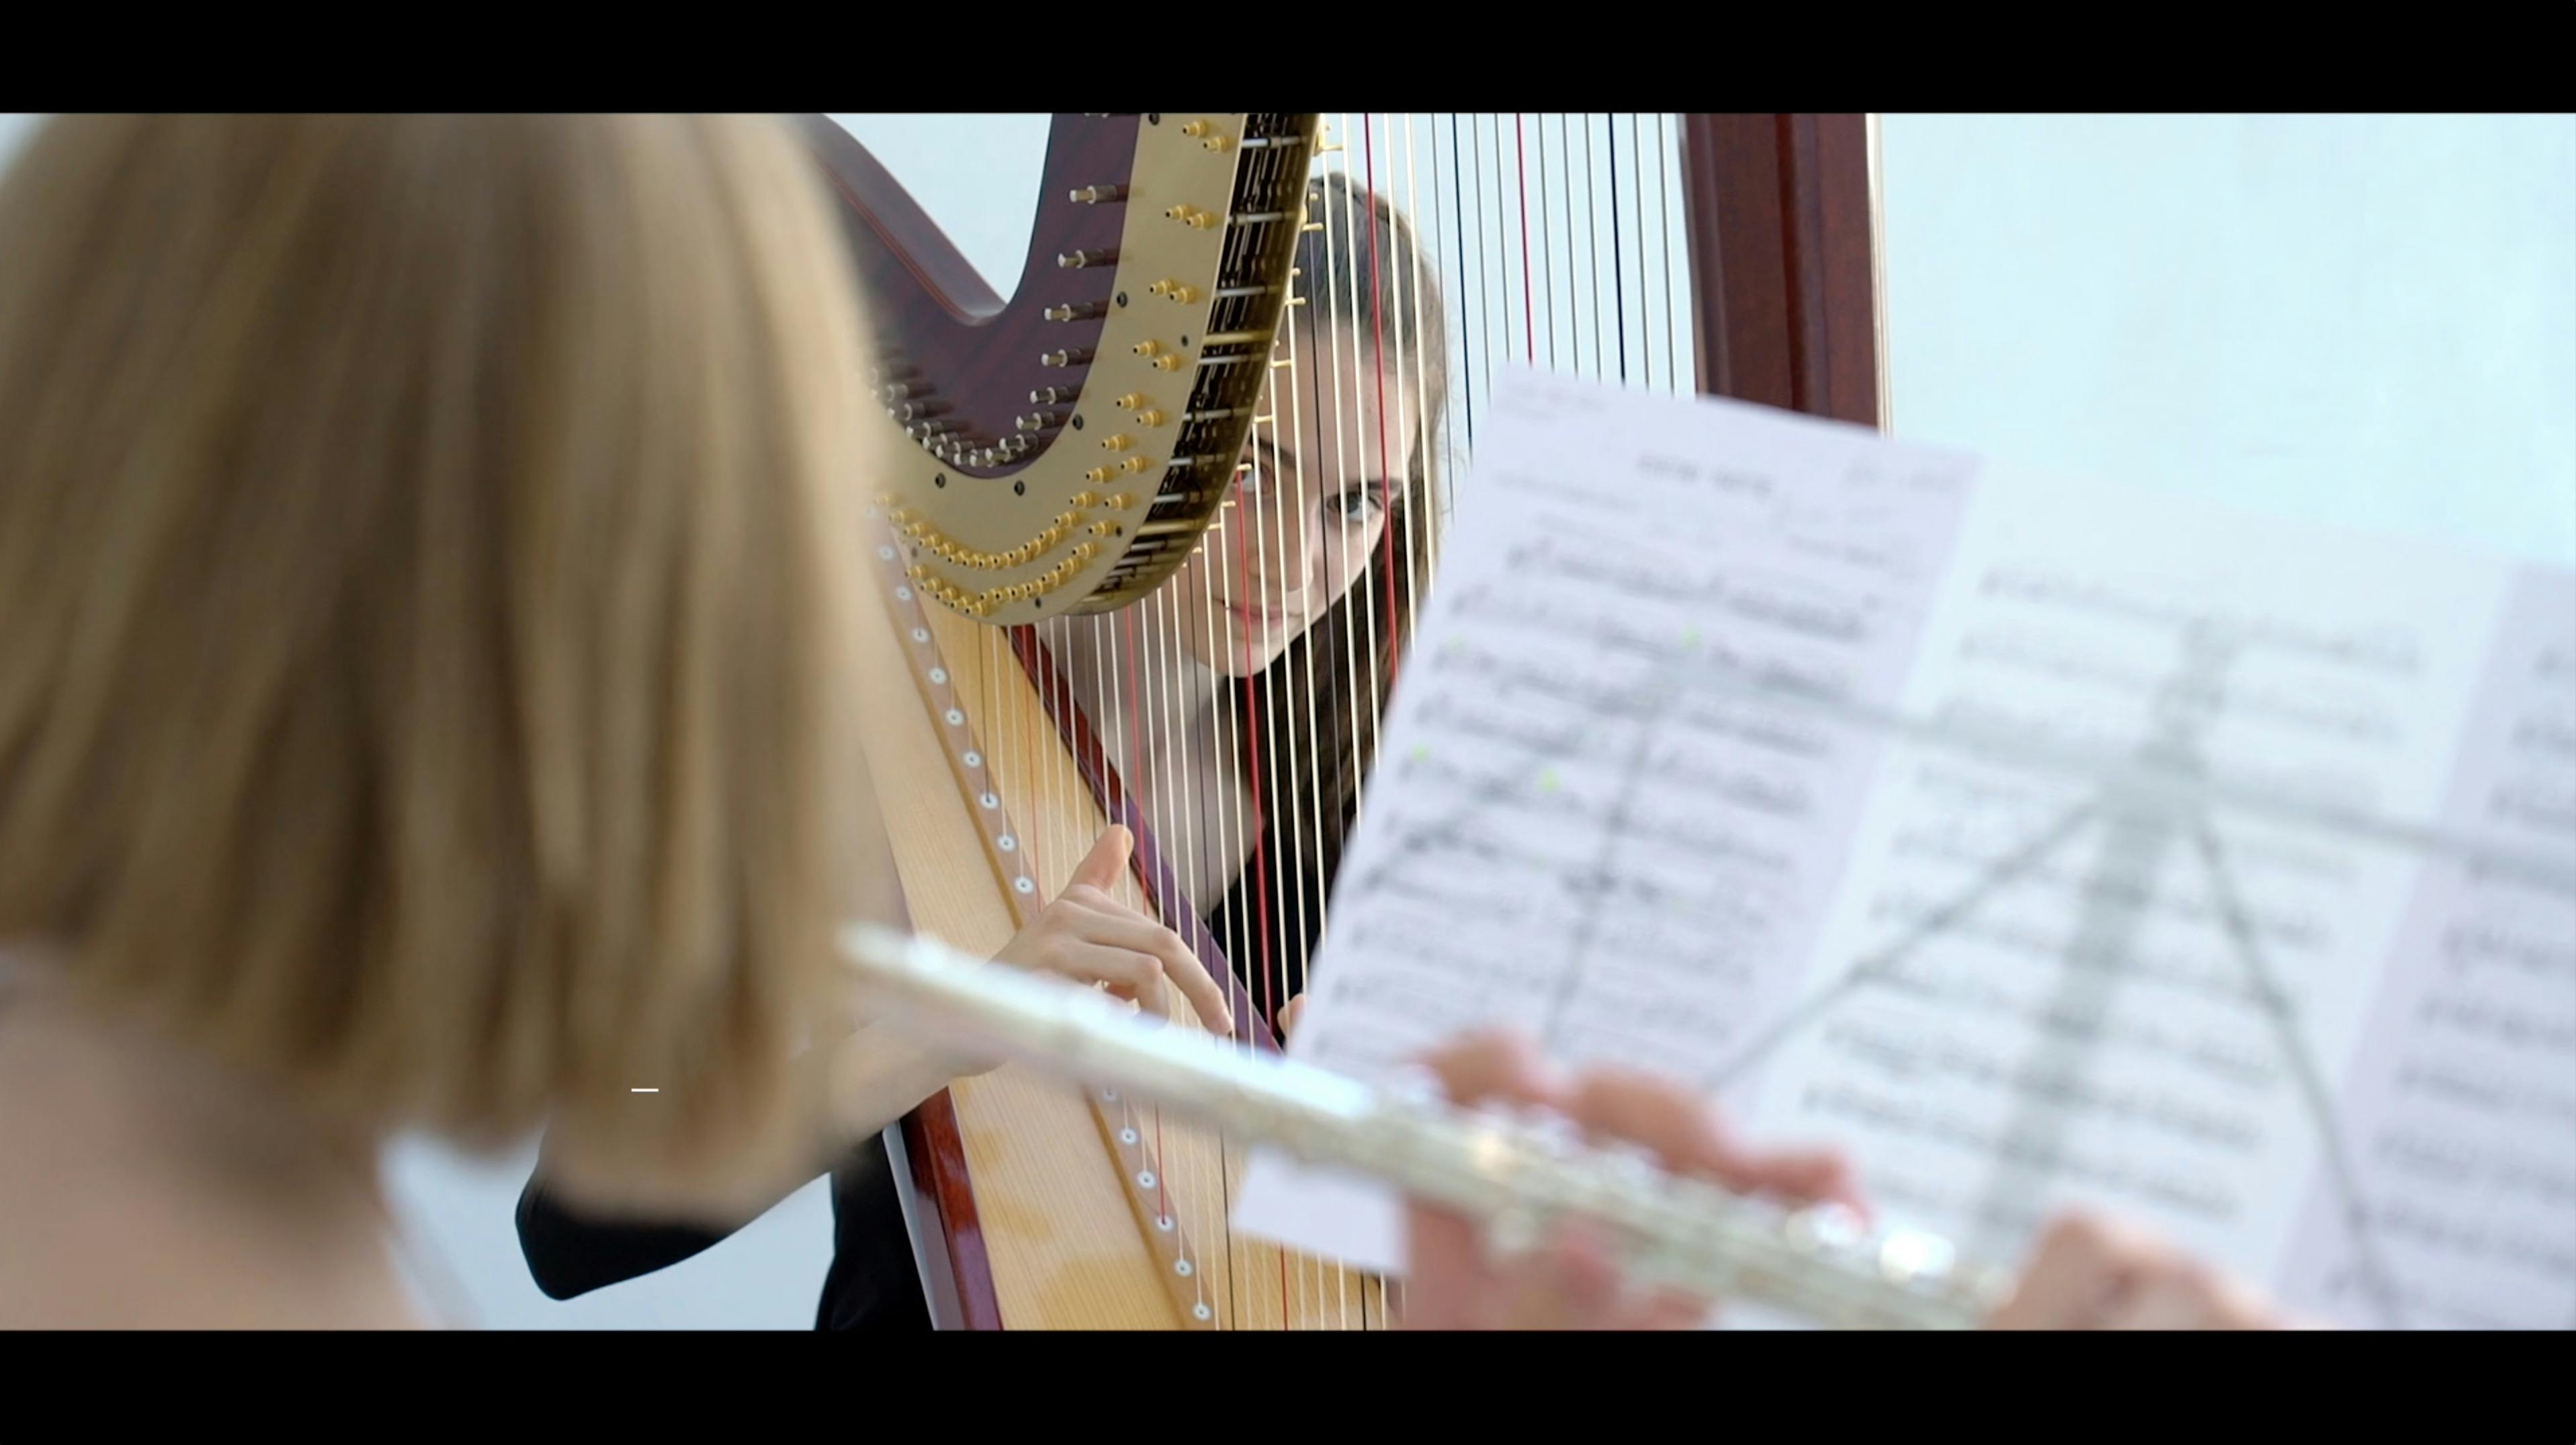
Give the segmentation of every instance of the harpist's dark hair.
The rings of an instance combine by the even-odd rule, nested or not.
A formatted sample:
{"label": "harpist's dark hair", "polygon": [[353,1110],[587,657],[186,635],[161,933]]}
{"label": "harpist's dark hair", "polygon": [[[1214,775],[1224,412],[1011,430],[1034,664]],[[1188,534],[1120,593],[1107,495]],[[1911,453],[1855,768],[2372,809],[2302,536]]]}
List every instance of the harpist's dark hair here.
{"label": "harpist's dark hair", "polygon": [[[1307,935],[1340,861],[1363,779],[1374,760],[1380,715],[1412,629],[1418,589],[1427,585],[1441,528],[1438,438],[1448,379],[1444,304],[1431,257],[1420,249],[1413,227],[1386,199],[1335,173],[1309,184],[1307,210],[1323,229],[1301,235],[1297,264],[1312,338],[1339,337],[1338,354],[1298,356],[1295,405],[1329,418],[1339,380],[1345,409],[1356,385],[1385,386],[1391,404],[1399,386],[1413,397],[1418,427],[1390,493],[1385,532],[1350,591],[1257,677],[1248,680],[1264,758],[1259,789],[1271,890],[1273,953],[1303,955],[1296,889],[1305,892],[1303,929]],[[1283,754],[1289,768],[1270,767],[1266,760]],[[1300,989],[1303,977],[1290,975],[1285,986]]]}

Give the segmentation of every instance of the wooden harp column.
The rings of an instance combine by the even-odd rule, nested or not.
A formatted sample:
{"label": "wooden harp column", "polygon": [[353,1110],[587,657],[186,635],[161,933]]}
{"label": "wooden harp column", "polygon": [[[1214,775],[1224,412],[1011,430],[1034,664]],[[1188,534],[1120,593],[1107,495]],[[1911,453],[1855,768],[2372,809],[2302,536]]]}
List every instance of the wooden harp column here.
{"label": "wooden harp column", "polygon": [[1874,427],[1883,423],[1872,174],[1867,116],[1856,114],[1693,114],[1684,117],[1682,158],[1689,219],[1694,318],[1701,392]]}

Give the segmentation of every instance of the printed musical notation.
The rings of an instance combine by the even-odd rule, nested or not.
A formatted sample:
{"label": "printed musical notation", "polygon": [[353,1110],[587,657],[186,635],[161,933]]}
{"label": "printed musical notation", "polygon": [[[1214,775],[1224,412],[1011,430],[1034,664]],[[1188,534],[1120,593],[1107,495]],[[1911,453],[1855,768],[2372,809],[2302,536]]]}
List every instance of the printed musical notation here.
{"label": "printed musical notation", "polygon": [[[2003,472],[1965,458],[1747,407],[1638,397],[1528,375],[1497,391],[1493,425],[1390,720],[1292,1053],[1377,1080],[1463,1027],[1504,1024],[1539,1036],[1562,1061],[1615,1060],[1696,1077],[1761,1135],[1845,1143],[1886,1206],[1988,1258],[2013,1259],[2051,1208],[2080,1201],[2124,1210],[2316,1310],[2365,1324],[2576,1323],[2576,673],[2576,579]],[[1378,1268],[1399,1268],[1391,1201],[1264,1159],[1247,1182],[1242,1225]],[[2314,820],[2365,816],[2425,825],[2418,847]]]}

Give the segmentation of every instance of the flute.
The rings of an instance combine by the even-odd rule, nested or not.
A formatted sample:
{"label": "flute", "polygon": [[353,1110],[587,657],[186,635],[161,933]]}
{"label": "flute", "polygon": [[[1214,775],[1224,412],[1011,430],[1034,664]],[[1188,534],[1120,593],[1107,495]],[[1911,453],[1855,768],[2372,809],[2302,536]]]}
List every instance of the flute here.
{"label": "flute", "polygon": [[1658,1170],[1636,1155],[1586,1148],[1558,1133],[1491,1112],[1464,1110],[1435,1095],[1382,1090],[1285,1057],[1233,1049],[1198,1031],[1152,1023],[1098,992],[1027,974],[891,930],[860,924],[844,931],[841,946],[854,972],[872,989],[957,1046],[1010,1057],[1086,1087],[1124,1089],[1221,1130],[1278,1147],[1303,1162],[1348,1168],[1481,1221],[1499,1248],[1527,1249],[1560,1220],[1581,1217],[1603,1232],[1611,1253],[1630,1276],[1706,1299],[1756,1301],[1817,1323],[1844,1328],[1972,1328],[1984,1322],[2009,1289],[2004,1275],[1959,1260],[1946,1240],[1913,1231],[1864,1232],[1850,1211],[1832,1203],[1789,1211]]}

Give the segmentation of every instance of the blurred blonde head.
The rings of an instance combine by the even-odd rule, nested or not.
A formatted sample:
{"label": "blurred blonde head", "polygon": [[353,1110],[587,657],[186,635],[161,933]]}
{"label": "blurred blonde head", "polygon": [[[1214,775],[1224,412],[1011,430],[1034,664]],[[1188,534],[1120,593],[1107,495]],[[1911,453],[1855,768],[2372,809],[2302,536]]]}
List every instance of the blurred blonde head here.
{"label": "blurred blonde head", "polygon": [[332,1120],[496,1143],[550,1119],[551,1168],[577,1186],[720,1207],[801,1164],[817,1087],[799,1041],[829,1017],[831,932],[877,867],[852,737],[854,486],[867,461],[848,422],[861,356],[855,290],[809,167],[779,127],[742,117],[74,117],[47,124],[0,185],[0,942],[43,951],[87,1004],[275,1082]]}

